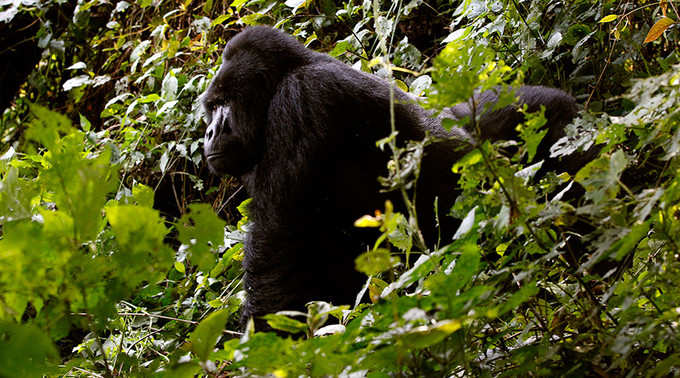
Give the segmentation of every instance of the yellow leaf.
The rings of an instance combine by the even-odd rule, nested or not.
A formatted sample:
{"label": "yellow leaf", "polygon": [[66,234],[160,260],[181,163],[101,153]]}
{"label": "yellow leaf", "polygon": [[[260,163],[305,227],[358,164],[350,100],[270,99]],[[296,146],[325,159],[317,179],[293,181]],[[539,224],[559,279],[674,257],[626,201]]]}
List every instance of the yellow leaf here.
{"label": "yellow leaf", "polygon": [[647,35],[643,43],[651,42],[659,38],[667,28],[676,23],[674,20],[668,17],[663,17],[652,26]]}
{"label": "yellow leaf", "polygon": [[611,22],[617,19],[618,17],[619,16],[615,14],[611,14],[604,17],[600,20],[599,19],[599,23],[606,23]]}
{"label": "yellow leaf", "polygon": [[408,87],[403,81],[399,80],[395,80],[395,83],[398,88],[405,92],[408,92]]}
{"label": "yellow leaf", "polygon": [[369,215],[365,215],[355,221],[354,226],[357,227],[379,227],[381,224],[381,219],[379,218],[373,217]]}
{"label": "yellow leaf", "polygon": [[185,267],[183,263],[181,262],[176,261],[174,264],[175,269],[181,273],[185,273]]}

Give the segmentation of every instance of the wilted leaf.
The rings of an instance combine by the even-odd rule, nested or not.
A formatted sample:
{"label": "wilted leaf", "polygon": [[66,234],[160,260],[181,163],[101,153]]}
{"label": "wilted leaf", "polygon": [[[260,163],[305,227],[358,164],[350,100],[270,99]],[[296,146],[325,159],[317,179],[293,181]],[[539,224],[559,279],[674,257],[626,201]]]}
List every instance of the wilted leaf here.
{"label": "wilted leaf", "polygon": [[674,20],[668,17],[664,17],[658,21],[652,26],[647,35],[643,43],[651,42],[659,38],[667,28],[676,23]]}

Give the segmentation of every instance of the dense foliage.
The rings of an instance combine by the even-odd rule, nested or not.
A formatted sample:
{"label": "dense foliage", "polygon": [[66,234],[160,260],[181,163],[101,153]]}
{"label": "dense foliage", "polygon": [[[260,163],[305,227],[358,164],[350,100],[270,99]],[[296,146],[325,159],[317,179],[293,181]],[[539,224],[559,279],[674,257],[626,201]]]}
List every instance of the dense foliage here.
{"label": "dense foliage", "polygon": [[[273,374],[277,377],[335,375],[379,376],[524,375],[679,375],[680,371],[680,68],[677,4],[598,1],[423,1],[248,1],[82,1],[24,0],[0,2],[0,56],[3,60],[0,137],[0,376],[217,376]],[[307,313],[286,312],[267,316],[277,334],[238,329],[242,242],[248,223],[243,192],[233,178],[211,178],[202,159],[202,112],[196,100],[218,67],[225,42],[246,25],[272,24],[294,35],[307,46],[374,73],[425,99],[423,105],[436,109],[466,100],[475,89],[522,82],[560,87],[573,94],[585,108],[550,152],[557,157],[600,145],[598,156],[573,176],[561,171],[531,180],[537,168],[533,155],[542,137],[542,114],[529,114],[520,129],[521,142],[482,143],[455,166],[463,192],[453,209],[439,209],[439,216],[454,215],[463,221],[453,240],[441,240],[433,250],[422,248],[412,213],[396,214],[390,204],[356,222],[359,227],[376,227],[383,233],[372,250],[358,257],[357,268],[368,276],[362,295],[372,303],[342,304],[310,302]],[[409,197],[422,143],[400,148],[389,137],[381,142],[403,171],[381,180]],[[561,190],[579,184],[586,190],[582,198],[567,199]],[[576,230],[589,230],[578,243]]]}

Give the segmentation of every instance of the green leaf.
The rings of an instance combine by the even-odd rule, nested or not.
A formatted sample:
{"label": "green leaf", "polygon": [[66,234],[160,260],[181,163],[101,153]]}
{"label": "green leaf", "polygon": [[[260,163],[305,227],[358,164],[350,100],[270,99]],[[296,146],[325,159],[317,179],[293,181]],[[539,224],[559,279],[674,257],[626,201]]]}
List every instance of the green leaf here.
{"label": "green leaf", "polygon": [[483,157],[479,149],[474,149],[468,153],[460,159],[453,165],[452,170],[453,173],[460,173],[463,169],[476,164],[481,161]]}
{"label": "green leaf", "polygon": [[173,259],[173,252],[163,242],[164,238],[168,231],[157,210],[150,208],[133,205],[115,205],[106,207],[106,218],[110,224],[120,249],[112,254],[110,258],[116,264],[119,277],[125,277],[127,287],[133,287],[144,281],[152,281],[162,278],[164,272],[171,266]]}
{"label": "green leaf", "polygon": [[497,315],[500,316],[506,313],[519,307],[523,303],[527,301],[533,297],[537,294],[539,290],[535,282],[532,282],[521,287],[517,292],[513,293],[510,297],[500,308]]}
{"label": "green leaf", "polygon": [[0,365],[0,376],[9,377],[36,377],[50,373],[53,367],[53,363],[58,361],[59,356],[56,349],[49,338],[45,334],[35,327],[30,325],[22,325],[6,322],[0,322]]}
{"label": "green leaf", "polygon": [[201,321],[200,323],[192,333],[190,339],[192,343],[191,348],[195,355],[202,361],[207,360],[212,350],[217,342],[223,331],[228,317],[230,313],[227,309],[223,309],[210,314],[207,318]]}
{"label": "green leaf", "polygon": [[618,150],[610,156],[604,156],[590,162],[575,175],[574,180],[584,186],[586,190],[586,197],[596,202],[599,202],[605,199],[610,199],[615,197],[620,190],[619,179],[628,163],[628,159],[622,150]]}
{"label": "green leaf", "polygon": [[385,249],[376,249],[378,250],[369,251],[358,256],[355,260],[355,265],[357,270],[367,275],[374,275],[388,270],[396,266],[399,262],[399,258],[391,255],[390,251]]}
{"label": "green leaf", "polygon": [[436,268],[443,256],[432,254],[430,255],[421,255],[415,263],[412,268],[403,273],[396,281],[391,283],[388,287],[384,289],[381,295],[382,299],[387,297],[396,290],[406,287],[426,276]]}
{"label": "green leaf", "polygon": [[248,207],[251,202],[252,202],[252,198],[248,198],[239,204],[237,207],[238,213],[245,217],[249,216],[248,215]]}
{"label": "green leaf", "polygon": [[614,257],[616,261],[620,261],[632,251],[633,251],[644,237],[646,237],[651,226],[651,222],[649,220],[643,223],[634,225],[628,234],[612,246],[610,253],[615,253]]}
{"label": "green leaf", "polygon": [[462,323],[457,320],[444,320],[430,326],[420,326],[412,329],[405,333],[398,336],[406,347],[412,349],[422,349],[438,343],[452,333],[462,328]]}
{"label": "green leaf", "polygon": [[231,15],[225,14],[226,15],[221,15],[219,16],[211,22],[211,26],[215,27],[214,26],[222,24],[224,22],[230,18],[231,18]]}
{"label": "green leaf", "polygon": [[63,115],[38,105],[32,104],[28,104],[33,118],[25,135],[27,139],[35,141],[43,145],[49,150],[53,150],[59,145],[62,136],[68,134],[74,130],[69,119]]}
{"label": "green leaf", "polygon": [[175,269],[179,272],[184,274],[186,270],[185,266],[182,262],[176,261],[174,264]]}
{"label": "green leaf", "polygon": [[152,208],[154,203],[154,191],[151,187],[137,183],[132,189],[132,203],[136,204],[140,206],[145,207]]}
{"label": "green leaf", "polygon": [[544,137],[548,133],[548,128],[541,130],[541,128],[548,122],[544,115],[545,111],[545,106],[541,105],[540,111],[533,113],[528,113],[524,111],[523,112],[527,118],[525,122],[517,126],[520,133],[520,138],[525,142],[528,156],[528,162],[531,163],[537,151],[537,149]]}
{"label": "green leaf", "polygon": [[341,55],[347,51],[351,48],[351,44],[350,42],[346,40],[341,40],[343,41],[338,41],[334,47],[329,53],[329,55],[333,57],[337,57]]}
{"label": "green leaf", "polygon": [[83,154],[83,133],[75,132],[60,139],[58,146],[54,146],[44,157],[48,167],[41,172],[40,177],[42,186],[46,192],[53,192],[54,198],[57,208],[64,211],[74,219],[74,229],[72,233],[78,242],[92,241],[105,224],[101,216],[101,211],[108,198],[109,193],[116,189],[118,184],[116,167],[111,164],[110,153],[108,149],[97,155],[91,155],[87,157]]}
{"label": "green leaf", "polygon": [[294,334],[301,333],[305,332],[308,328],[306,324],[283,314],[268,314],[263,317],[272,328]]}
{"label": "green leaf", "polygon": [[472,277],[478,273],[479,269],[481,256],[479,248],[474,242],[465,242],[460,248],[462,252],[459,258],[453,263],[453,269],[448,273],[442,272],[431,277],[426,280],[425,286],[433,291],[433,293],[438,293],[445,296],[451,293],[455,294],[471,281]]}
{"label": "green leaf", "polygon": [[198,265],[199,270],[204,271],[208,271],[214,265],[217,260],[217,256],[212,252],[217,250],[220,245],[224,244],[224,235],[226,223],[216,215],[212,208],[209,204],[202,203],[189,205],[188,210],[175,225],[179,233],[178,238],[184,245],[188,246],[191,252],[192,262]]}
{"label": "green leaf", "polygon": [[9,221],[31,218],[33,211],[33,207],[31,203],[33,197],[37,195],[36,185],[33,181],[24,179],[19,177],[19,170],[14,167],[10,167],[8,171],[6,172],[2,181],[0,181],[0,224]]}

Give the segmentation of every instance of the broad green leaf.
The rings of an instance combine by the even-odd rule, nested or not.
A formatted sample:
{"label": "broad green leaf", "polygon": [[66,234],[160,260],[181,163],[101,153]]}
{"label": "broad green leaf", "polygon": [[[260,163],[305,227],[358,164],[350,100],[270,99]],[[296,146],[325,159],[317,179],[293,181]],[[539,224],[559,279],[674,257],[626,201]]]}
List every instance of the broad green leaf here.
{"label": "broad green leaf", "polygon": [[430,255],[421,255],[414,264],[412,268],[403,273],[396,281],[389,284],[387,288],[384,289],[380,297],[385,298],[387,297],[396,290],[403,288],[426,276],[436,268],[443,256],[432,254]]}
{"label": "broad green leaf", "polygon": [[399,258],[391,255],[390,251],[385,249],[376,249],[378,250],[369,251],[358,256],[355,260],[356,269],[361,272],[367,275],[374,275],[388,270],[396,266],[399,262]]}
{"label": "broad green leaf", "polygon": [[174,264],[175,269],[181,273],[185,273],[186,270],[184,265],[182,262],[176,261]]}
{"label": "broad green leaf", "polygon": [[547,132],[549,128],[541,129],[547,122],[545,115],[545,106],[542,105],[540,111],[533,113],[529,113],[523,112],[527,118],[527,119],[524,123],[516,126],[520,133],[520,138],[525,142],[528,156],[528,162],[531,163],[537,151],[537,149]]}
{"label": "broad green leaf", "polygon": [[200,323],[192,333],[190,339],[192,343],[191,348],[195,355],[202,361],[207,360],[210,353],[215,346],[224,329],[228,317],[230,313],[227,309],[223,309],[210,314],[207,318],[201,321]]}
{"label": "broad green leaf", "polygon": [[14,167],[10,167],[0,182],[0,223],[15,220],[30,218],[33,212],[33,207],[31,203],[33,197],[37,195],[36,185],[33,181],[24,179],[19,177],[19,170]]}
{"label": "broad green leaf", "polygon": [[211,22],[211,26],[214,26],[219,25],[226,21],[227,20],[233,16],[226,14],[225,15],[221,15],[219,16]]}
{"label": "broad green leaf", "polygon": [[249,1],[250,0],[234,0],[230,5],[230,7],[236,8],[237,11],[239,11],[243,5]]}
{"label": "broad green leaf", "polygon": [[617,195],[620,189],[619,178],[628,164],[628,159],[622,150],[618,150],[610,156],[603,156],[588,163],[585,167],[578,171],[574,178],[575,181],[584,186],[586,190],[586,197],[591,199],[596,202],[613,198]]}
{"label": "broad green leaf", "polygon": [[188,210],[175,225],[179,233],[178,238],[184,245],[188,246],[191,253],[191,259],[192,263],[196,264],[201,271],[208,271],[215,264],[217,256],[212,252],[216,252],[219,246],[224,244],[224,235],[226,222],[219,218],[209,204],[202,203],[189,205]]}
{"label": "broad green leaf", "polygon": [[329,55],[333,57],[337,57],[341,55],[350,49],[352,45],[351,45],[350,41],[345,40],[337,42],[333,49],[329,52]]}
{"label": "broad green leaf", "polygon": [[283,331],[288,332],[293,334],[305,332],[308,328],[306,324],[302,322],[283,314],[268,314],[263,317],[272,328]]}
{"label": "broad green leaf", "polygon": [[498,311],[497,315],[500,316],[519,307],[523,303],[529,300],[537,294],[539,290],[535,282],[531,282],[533,283],[523,285],[517,292],[513,293],[507,301],[502,305]]}
{"label": "broad green leaf", "polygon": [[468,153],[460,159],[453,165],[452,170],[453,173],[459,173],[465,168],[476,164],[481,161],[483,157],[479,149],[475,149]]}
{"label": "broad green leaf", "polygon": [[144,281],[153,281],[161,278],[163,274],[171,266],[173,257],[172,252],[163,242],[164,238],[168,231],[157,210],[136,205],[115,205],[106,207],[106,218],[110,224],[120,249],[109,257],[117,264],[119,276],[126,277],[126,283],[130,288]]}
{"label": "broad green leaf", "polygon": [[108,196],[117,186],[117,168],[111,164],[110,153],[108,149],[98,154],[85,155],[83,150],[84,134],[72,128],[70,121],[62,115],[32,104],[31,111],[35,118],[27,132],[27,137],[43,144],[50,151],[43,155],[46,168],[41,171],[39,181],[45,192],[52,193],[58,209],[65,211],[74,219],[74,229],[72,233],[79,242],[92,240],[104,225],[100,212],[106,201]]}
{"label": "broad green leaf", "polygon": [[620,261],[632,251],[633,251],[644,237],[646,237],[652,224],[649,220],[643,223],[635,225],[628,234],[612,246],[611,253],[615,254],[614,257],[616,261]]}
{"label": "broad green leaf", "polygon": [[428,278],[425,283],[425,286],[433,291],[433,293],[446,296],[450,293],[455,295],[460,290],[471,281],[474,275],[478,274],[481,256],[479,248],[474,242],[467,242],[461,246],[462,252],[459,258],[452,263],[452,267],[447,268],[446,271],[450,271],[450,273],[440,272]]}
{"label": "broad green leaf", "polygon": [[153,376],[161,378],[184,378],[191,377],[200,376],[203,370],[199,364],[195,362],[187,362],[176,365],[169,368],[165,368],[161,371],[154,372]]}
{"label": "broad green leaf", "polygon": [[0,376],[9,377],[38,377],[48,373],[53,370],[53,363],[58,362],[59,356],[56,349],[49,338],[45,334],[35,327],[30,325],[21,325],[8,322],[0,322],[0,366]]}
{"label": "broad green leaf", "polygon": [[62,136],[67,134],[73,131],[71,123],[69,119],[63,115],[52,111],[44,107],[34,104],[30,104],[29,106],[33,119],[30,123],[29,127],[25,134],[27,139],[38,142],[49,150],[53,150],[58,146]]}
{"label": "broad green leaf", "polygon": [[132,191],[132,202],[140,206],[145,207],[152,208],[154,203],[154,191],[151,187],[138,183],[133,186]]}
{"label": "broad green leaf", "polygon": [[57,208],[64,210],[74,219],[74,233],[79,241],[93,240],[104,225],[101,215],[101,210],[106,202],[108,194],[117,188],[117,174],[115,167],[111,165],[110,152],[106,150],[98,156],[90,159],[83,158],[82,151],[82,134],[76,133],[62,139],[61,149],[52,151],[45,159],[51,166],[40,174],[46,191],[55,190],[54,197]]}

